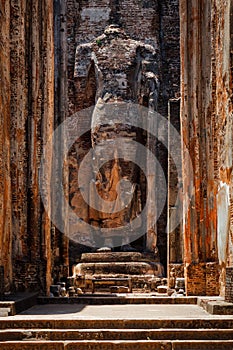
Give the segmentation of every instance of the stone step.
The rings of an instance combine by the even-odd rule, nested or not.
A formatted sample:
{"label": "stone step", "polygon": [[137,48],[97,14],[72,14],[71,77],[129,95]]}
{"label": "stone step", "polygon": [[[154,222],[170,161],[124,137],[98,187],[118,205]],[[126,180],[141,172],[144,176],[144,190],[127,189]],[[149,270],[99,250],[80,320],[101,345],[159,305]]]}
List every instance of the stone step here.
{"label": "stone step", "polygon": [[233,329],[233,318],[219,318],[185,319],[169,319],[98,319],[33,319],[29,317],[28,319],[17,319],[13,318],[0,319],[0,330],[19,329],[70,329],[109,329],[150,329],[203,329]]}
{"label": "stone step", "polygon": [[93,278],[120,278],[131,277],[133,283],[138,283],[140,282],[146,284],[144,283],[148,283],[151,281],[156,281],[156,280],[160,281],[161,284],[161,277],[155,277],[154,274],[136,274],[138,275],[130,274],[116,274],[112,273],[100,274],[96,273],[92,275],[90,274],[88,274],[85,276],[87,280]]}
{"label": "stone step", "polygon": [[157,296],[159,295],[152,296],[148,294],[143,296],[141,295],[129,294],[121,296],[122,295],[100,294],[94,294],[96,295],[88,294],[83,294],[77,297],[71,297],[67,298],[63,297],[38,297],[38,304],[77,304],[100,305],[104,305],[141,304],[167,304],[178,305],[182,304],[187,305],[196,305],[197,301],[197,297],[179,297]]}
{"label": "stone step", "polygon": [[53,330],[49,329],[14,329],[10,330],[0,330],[0,341],[21,341],[44,340],[49,341],[90,340],[102,341],[105,340],[176,340],[233,340],[233,329],[195,329],[193,330],[181,329],[113,329],[109,330],[105,329],[87,329],[83,330],[81,329],[77,330],[67,329],[57,329]]}
{"label": "stone step", "polygon": [[105,262],[131,262],[146,261],[150,261],[149,257],[145,255],[138,252],[99,252],[95,253],[83,253],[81,257],[81,262],[86,263]]}
{"label": "stone step", "polygon": [[35,341],[24,341],[18,342],[12,341],[4,342],[0,342],[0,349],[3,350],[64,350],[64,349],[68,350],[70,348],[65,346],[64,342],[60,342],[44,341],[37,340]]}
{"label": "stone step", "polygon": [[128,263],[122,262],[110,262],[112,263],[104,262],[98,263],[81,263],[75,266],[74,271],[75,275],[94,275],[98,274],[109,275],[119,274],[124,275],[141,275],[148,274],[156,276],[161,276],[161,269],[160,264],[151,262],[126,262]]}
{"label": "stone step", "polygon": [[233,346],[233,341],[229,340],[213,341],[215,340],[189,341],[155,341],[151,340],[141,341],[86,341],[69,341],[59,342],[45,341],[35,340],[37,341],[7,342],[0,342],[0,350],[33,350],[31,349],[39,350],[99,350],[107,350],[111,349],[116,350],[125,350],[123,349],[132,350],[152,350],[207,350],[232,350]]}

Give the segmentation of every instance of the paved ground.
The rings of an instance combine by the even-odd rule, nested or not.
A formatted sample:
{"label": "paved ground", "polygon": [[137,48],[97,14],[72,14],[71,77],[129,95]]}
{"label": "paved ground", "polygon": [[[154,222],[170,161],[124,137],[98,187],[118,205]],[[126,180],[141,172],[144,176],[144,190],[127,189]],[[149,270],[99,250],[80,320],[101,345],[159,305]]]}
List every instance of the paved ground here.
{"label": "paved ground", "polygon": [[[209,319],[233,319],[233,316],[218,316],[210,315],[200,307],[196,305],[147,305],[143,304],[135,305],[79,305],[75,304],[71,305],[62,305],[37,305],[15,316],[8,317],[7,320],[22,320],[35,319],[39,320],[44,319],[48,320],[61,319],[85,319],[89,320],[106,319]],[[5,319],[6,321],[6,318],[0,318],[0,320]]]}

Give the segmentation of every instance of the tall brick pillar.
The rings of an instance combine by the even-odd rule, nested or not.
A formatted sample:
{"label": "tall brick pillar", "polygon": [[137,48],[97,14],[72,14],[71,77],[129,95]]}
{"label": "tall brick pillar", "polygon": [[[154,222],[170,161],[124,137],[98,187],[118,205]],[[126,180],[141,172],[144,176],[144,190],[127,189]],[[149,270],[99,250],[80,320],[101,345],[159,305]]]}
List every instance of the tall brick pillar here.
{"label": "tall brick pillar", "polygon": [[222,267],[226,266],[226,256],[222,261],[218,253],[226,250],[227,232],[223,231],[218,223],[224,208],[219,203],[219,198],[218,194],[222,185],[226,187],[224,174],[228,174],[227,169],[230,157],[227,156],[227,140],[230,136],[228,124],[229,116],[228,105],[229,89],[229,55],[228,51],[229,45],[229,2],[222,0],[217,0],[213,3],[199,0],[180,0],[181,48],[181,123],[183,146],[183,213],[184,253],[186,288],[188,295],[219,295],[219,262]]}
{"label": "tall brick pillar", "polygon": [[[11,191],[10,168],[10,100],[11,96],[10,91],[10,14],[10,1],[6,0],[1,2],[0,9],[1,13],[0,30],[0,44],[1,48],[0,53],[0,80],[1,84],[0,105],[0,259],[1,271],[5,271],[4,277],[2,273],[1,275],[1,288],[3,283],[6,291],[10,290],[12,282],[12,234],[11,201]],[[2,280],[4,278],[4,283]]]}

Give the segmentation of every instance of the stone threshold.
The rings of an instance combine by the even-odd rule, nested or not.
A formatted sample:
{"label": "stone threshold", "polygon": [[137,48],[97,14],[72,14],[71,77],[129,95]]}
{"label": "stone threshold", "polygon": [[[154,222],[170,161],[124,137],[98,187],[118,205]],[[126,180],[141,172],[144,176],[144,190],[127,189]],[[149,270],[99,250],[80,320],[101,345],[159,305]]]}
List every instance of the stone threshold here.
{"label": "stone threshold", "polygon": [[84,294],[77,297],[71,297],[67,298],[61,297],[47,297],[41,296],[37,298],[37,303],[42,305],[43,304],[76,304],[97,305],[101,305],[142,304],[152,304],[189,305],[197,305],[202,308],[210,314],[215,315],[233,315],[233,303],[226,302],[223,298],[219,297],[198,297],[194,296],[186,297],[173,297],[153,295],[131,294],[110,294]]}
{"label": "stone threshold", "polygon": [[197,297],[174,297],[151,295],[137,295],[133,294],[131,295],[127,294],[123,295],[115,294],[107,295],[109,294],[82,294],[81,296],[75,297],[45,297],[41,296],[37,298],[38,304],[79,304],[98,305],[131,304],[184,304],[197,305]]}
{"label": "stone threshold", "polygon": [[144,304],[150,304],[193,305],[197,305],[201,307],[210,314],[215,315],[233,315],[233,303],[226,302],[222,297],[198,297],[194,296],[186,297],[172,297],[155,295],[131,294],[103,294],[95,293],[94,295],[90,294],[86,294],[76,297],[54,297],[38,296],[38,293],[15,293],[17,294],[2,297],[0,301],[0,310],[6,310],[9,316],[13,316],[28,309],[37,304],[41,305],[48,304],[75,304],[98,305]]}

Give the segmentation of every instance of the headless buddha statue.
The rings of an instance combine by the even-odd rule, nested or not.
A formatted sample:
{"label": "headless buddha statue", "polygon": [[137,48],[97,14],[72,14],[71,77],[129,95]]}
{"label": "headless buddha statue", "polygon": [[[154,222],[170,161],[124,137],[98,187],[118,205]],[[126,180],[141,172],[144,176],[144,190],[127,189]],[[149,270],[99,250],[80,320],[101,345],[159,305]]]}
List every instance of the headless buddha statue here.
{"label": "headless buddha statue", "polygon": [[[75,84],[77,91],[77,98],[82,106],[86,107],[87,100],[94,97],[95,105],[92,117],[91,132],[91,141],[94,154],[93,159],[93,167],[94,177],[89,189],[89,223],[96,228],[111,228],[126,227],[123,236],[117,238],[117,231],[110,231],[102,237],[102,246],[111,248],[120,244],[123,251],[131,251],[132,233],[130,229],[130,222],[139,215],[142,209],[142,201],[141,174],[134,162],[138,156],[138,151],[134,144],[141,138],[140,131],[130,125],[130,118],[137,117],[130,106],[135,104],[144,106],[156,111],[159,85],[157,74],[156,52],[153,47],[142,42],[131,39],[118,25],[111,25],[105,29],[103,34],[92,41],[78,46],[76,51],[75,68]],[[117,149],[106,151],[106,141],[110,142],[118,137],[123,137],[127,139],[131,162],[120,158]],[[152,252],[156,250],[157,236],[154,230],[149,239]],[[112,210],[105,210],[104,205],[105,201],[112,203]],[[128,107],[124,108],[126,103]]]}

